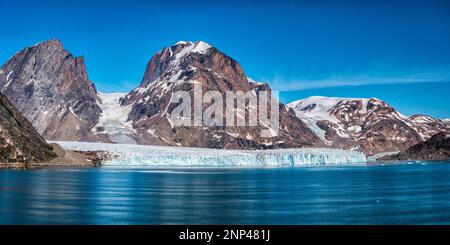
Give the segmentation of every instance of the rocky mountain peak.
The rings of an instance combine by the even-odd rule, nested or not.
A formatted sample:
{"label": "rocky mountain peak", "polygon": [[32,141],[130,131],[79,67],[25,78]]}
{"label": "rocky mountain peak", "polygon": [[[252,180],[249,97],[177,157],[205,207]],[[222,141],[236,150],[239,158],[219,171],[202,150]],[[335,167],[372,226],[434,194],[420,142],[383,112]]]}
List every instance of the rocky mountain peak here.
{"label": "rocky mountain peak", "polygon": [[196,52],[203,53],[208,49],[213,47],[213,46],[203,41],[178,41],[178,42],[171,46],[172,47],[180,46],[183,48],[190,48],[192,52]]}
{"label": "rocky mountain peak", "polygon": [[214,76],[214,81],[224,80],[237,82],[233,83],[225,82],[219,89],[227,89],[226,85],[232,85],[236,84],[240,85],[239,89],[243,89],[247,91],[250,89],[248,80],[242,68],[239,63],[204,41],[190,42],[181,41],[173,45],[165,48],[157,52],[147,64],[147,68],[140,86],[142,88],[148,88],[154,82],[164,82],[170,86],[179,85],[182,81],[201,80],[206,76]]}
{"label": "rocky mountain peak", "polygon": [[271,91],[268,85],[248,79],[243,69],[239,63],[216,48],[205,42],[188,42],[180,41],[174,45],[164,48],[156,53],[148,63],[140,86],[132,91],[120,101],[123,106],[132,106],[129,118],[137,131],[136,135],[143,135],[142,140],[158,144],[203,147],[248,149],[259,148],[300,147],[308,145],[312,146],[320,140],[291,112],[286,109],[284,105],[280,104],[280,126],[282,136],[271,139],[261,139],[259,134],[262,125],[255,127],[174,127],[170,119],[170,114],[177,104],[170,103],[173,93],[177,91],[185,91],[193,95],[194,87],[200,87],[203,95],[209,91],[216,91],[223,95],[227,92]]}
{"label": "rocky mountain peak", "polygon": [[34,126],[38,132],[48,139],[69,140],[79,140],[86,136],[98,119],[101,110],[97,103],[97,92],[93,83],[89,80],[83,57],[75,57],[65,49],[62,43],[55,38],[24,49],[15,54],[8,62],[1,67],[0,80],[0,90]]}
{"label": "rocky mountain peak", "polygon": [[55,38],[51,38],[53,39],[46,40],[37,44],[33,46],[36,47],[51,47],[60,49],[64,49],[64,47],[62,43],[59,39]]}
{"label": "rocky mountain peak", "polygon": [[188,71],[190,67],[183,66],[184,60],[191,55],[200,55],[205,53],[209,49],[213,47],[208,44],[202,41],[196,42],[191,42],[179,41],[174,45],[164,48],[156,53],[149,62],[145,73],[144,78],[141,83],[141,87],[147,86],[154,81],[162,76],[164,71],[170,70],[171,73],[165,75],[174,76],[173,72],[178,72],[176,71],[183,70]]}
{"label": "rocky mountain peak", "polygon": [[123,106],[146,98],[146,92],[151,91],[151,93],[161,95],[180,86],[188,86],[192,87],[192,83],[197,83],[212,90],[223,91],[242,91],[246,92],[250,90],[252,86],[239,63],[205,42],[201,41],[193,42],[180,41],[174,45],[164,48],[156,53],[148,63],[140,86],[131,92],[123,101]]}

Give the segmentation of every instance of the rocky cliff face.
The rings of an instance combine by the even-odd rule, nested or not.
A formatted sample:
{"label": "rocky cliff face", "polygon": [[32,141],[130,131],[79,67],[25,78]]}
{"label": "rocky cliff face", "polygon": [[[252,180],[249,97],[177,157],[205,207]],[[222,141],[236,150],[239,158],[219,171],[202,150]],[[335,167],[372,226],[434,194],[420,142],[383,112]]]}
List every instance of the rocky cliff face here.
{"label": "rocky cliff face", "polygon": [[16,163],[34,163],[48,161],[56,157],[52,147],[45,142],[45,141],[37,132],[33,127],[8,100],[7,98],[0,93],[0,165]]}
{"label": "rocky cliff face", "polygon": [[89,137],[90,131],[97,122],[101,113],[95,87],[88,77],[83,57],[75,57],[64,49],[60,41],[53,39],[22,50],[15,55],[5,64],[0,69],[0,90],[22,114],[26,118],[30,121],[39,133],[46,139],[59,140],[85,140]]}
{"label": "rocky cliff face", "polygon": [[[241,91],[245,93],[251,91],[271,91],[267,84],[259,84],[247,78],[241,66],[234,60],[205,42],[180,42],[172,46],[165,48],[154,55],[148,64],[141,85],[132,91],[128,95],[121,99],[121,106],[131,108],[128,119],[132,123],[136,142],[144,144],[152,144],[182,146],[236,149],[250,149],[315,146],[321,144],[319,138],[300,120],[296,117],[294,113],[281,103],[279,108],[280,128],[278,136],[270,137],[260,137],[261,129],[267,129],[267,125],[263,125],[239,127],[209,126],[174,126],[169,115],[178,104],[170,103],[173,93],[177,91],[187,91],[193,99],[194,85],[201,85],[202,95],[209,91],[217,91],[224,95],[228,91]],[[204,109],[209,104],[203,103]],[[245,111],[249,109],[247,104]],[[226,121],[226,114],[223,119]],[[98,131],[99,135],[102,129]]]}
{"label": "rocky cliff face", "polygon": [[424,142],[421,142],[410,147],[407,150],[394,155],[385,156],[377,160],[445,160],[450,159],[450,134],[441,132],[436,134]]}
{"label": "rocky cliff face", "polygon": [[450,132],[450,122],[432,118],[428,116],[420,115],[416,115],[409,117],[398,112],[391,106],[385,102],[374,98],[366,99],[334,98],[314,96],[306,99],[290,103],[288,106],[294,109],[298,117],[302,119],[328,146],[344,149],[350,149],[359,150],[371,155],[382,152],[402,151],[415,144],[427,139],[432,135],[441,131]]}

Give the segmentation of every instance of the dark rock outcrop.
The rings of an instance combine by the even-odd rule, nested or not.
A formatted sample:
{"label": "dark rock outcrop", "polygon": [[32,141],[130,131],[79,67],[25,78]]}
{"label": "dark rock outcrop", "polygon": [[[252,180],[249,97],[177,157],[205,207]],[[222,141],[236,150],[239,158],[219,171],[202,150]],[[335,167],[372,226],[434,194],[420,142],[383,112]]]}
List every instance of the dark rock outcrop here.
{"label": "dark rock outcrop", "polygon": [[428,139],[427,141],[421,142],[410,147],[405,151],[392,155],[382,157],[376,160],[445,160],[450,159],[450,134],[441,132]]}
{"label": "dark rock outcrop", "polygon": [[38,163],[48,161],[53,159],[57,156],[53,151],[53,147],[47,144],[45,141],[33,127],[8,100],[7,98],[0,93],[0,165]]}
{"label": "dark rock outcrop", "polygon": [[88,78],[83,57],[75,57],[64,49],[60,41],[53,39],[22,50],[12,57],[0,69],[0,90],[22,114],[26,118],[30,121],[35,128],[45,139],[58,140],[84,140],[89,137],[90,131],[98,121],[101,111],[98,102],[97,92],[94,85]]}

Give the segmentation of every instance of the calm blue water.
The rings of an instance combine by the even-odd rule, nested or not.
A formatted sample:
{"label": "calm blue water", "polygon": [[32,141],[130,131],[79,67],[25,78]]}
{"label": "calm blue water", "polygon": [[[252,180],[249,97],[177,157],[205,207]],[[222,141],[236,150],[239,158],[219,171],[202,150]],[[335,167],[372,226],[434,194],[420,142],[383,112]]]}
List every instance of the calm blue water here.
{"label": "calm blue water", "polygon": [[450,162],[388,166],[343,167],[243,169],[114,169],[107,168],[93,169],[47,169],[22,171],[18,170],[0,170],[0,224],[450,224]]}

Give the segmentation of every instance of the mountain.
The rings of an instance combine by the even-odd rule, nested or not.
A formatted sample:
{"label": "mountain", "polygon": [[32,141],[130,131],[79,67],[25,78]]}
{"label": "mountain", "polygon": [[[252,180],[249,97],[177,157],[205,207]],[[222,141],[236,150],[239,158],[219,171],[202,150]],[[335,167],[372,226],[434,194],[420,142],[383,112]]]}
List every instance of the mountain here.
{"label": "mountain", "polygon": [[[128,93],[97,93],[95,86],[88,77],[83,57],[75,57],[64,48],[60,41],[52,39],[21,50],[0,68],[0,90],[45,139],[56,140],[88,141],[117,143],[163,145],[193,147],[235,149],[257,149],[315,147],[327,147],[358,150],[370,155],[382,152],[403,151],[439,132],[450,132],[450,121],[437,119],[424,115],[404,116],[385,102],[374,98],[364,99],[313,97],[291,103],[287,106],[275,100],[275,104],[268,107],[268,115],[279,113],[279,125],[270,125],[270,121],[257,121],[256,125],[248,125],[250,112],[254,109],[254,105],[246,104],[233,119],[238,120],[244,119],[246,126],[224,126],[211,124],[211,118],[200,118],[205,124],[198,124],[191,118],[199,107],[205,112],[216,100],[209,100],[201,96],[215,90],[223,99],[221,106],[227,106],[226,96],[228,92],[241,92],[253,95],[263,92],[273,94],[268,84],[257,82],[247,77],[239,63],[214,47],[204,42],[179,42],[156,53],[148,63],[140,86]],[[187,114],[177,117],[195,125],[176,125],[171,117],[181,106],[186,98],[173,102],[178,91],[186,91],[190,102],[184,103],[192,106],[200,93],[200,106],[195,107]],[[220,112],[224,123],[232,118],[225,112]],[[269,137],[262,137],[263,130],[267,133]],[[277,133],[272,126],[276,126]]]}
{"label": "mountain", "polygon": [[450,122],[443,120],[435,119],[431,117],[423,115],[415,115],[408,117],[396,111],[392,106],[381,100],[374,98],[336,98],[328,97],[314,96],[306,99],[296,101],[288,104],[296,113],[316,134],[325,143],[330,146],[343,149],[350,149],[362,151],[369,155],[377,154],[381,152],[402,151],[407,149],[411,146],[427,139],[433,135],[441,131],[450,132]]}
{"label": "mountain", "polygon": [[86,140],[90,138],[91,130],[98,122],[101,112],[95,87],[88,77],[83,57],[75,57],[65,49],[60,41],[52,39],[21,50],[10,59],[0,69],[0,90],[22,114],[36,129],[44,138],[55,140]]}
{"label": "mountain", "polygon": [[[170,116],[178,104],[170,102],[175,91],[186,91],[193,99],[195,85],[201,85],[201,93],[204,94],[209,91],[217,91],[224,96],[227,91],[257,92],[262,91],[271,91],[267,84],[258,83],[248,79],[239,63],[205,42],[179,42],[174,45],[163,49],[156,53],[148,63],[140,86],[132,91],[124,97],[120,99],[121,111],[130,110],[127,120],[132,125],[126,133],[127,140],[133,139],[136,143],[147,144],[234,149],[255,149],[297,147],[309,147],[321,144],[320,139],[300,120],[296,117],[294,112],[279,102],[280,131],[278,135],[273,137],[264,137],[260,135],[262,129],[268,129],[269,125],[246,126],[242,127],[216,126],[174,126]],[[95,134],[102,134],[106,128],[102,126],[94,128]],[[249,111],[249,105],[246,105],[245,111]],[[210,104],[204,103],[203,108]]]}
{"label": "mountain", "polygon": [[436,134],[427,140],[414,145],[408,148],[407,150],[394,155],[384,156],[378,160],[445,160],[450,159],[450,134],[441,132]]}
{"label": "mountain", "polygon": [[52,147],[45,142],[45,141],[32,126],[8,100],[7,98],[0,93],[0,168],[2,164],[25,163],[32,163],[48,161],[56,157]]}

